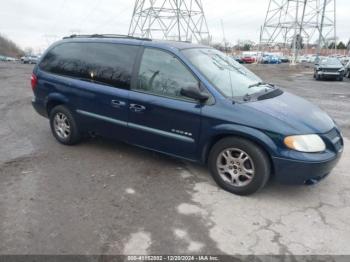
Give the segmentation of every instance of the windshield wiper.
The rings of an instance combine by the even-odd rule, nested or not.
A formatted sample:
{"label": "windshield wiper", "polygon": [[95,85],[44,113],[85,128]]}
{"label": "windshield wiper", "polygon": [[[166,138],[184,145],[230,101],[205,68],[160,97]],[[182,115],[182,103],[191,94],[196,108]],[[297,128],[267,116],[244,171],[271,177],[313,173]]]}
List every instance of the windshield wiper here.
{"label": "windshield wiper", "polygon": [[251,95],[249,95],[248,93],[243,96],[243,101],[245,101],[246,102],[251,100]]}
{"label": "windshield wiper", "polygon": [[248,88],[250,88],[263,85],[269,85],[267,83],[263,82],[257,82],[257,83],[249,85]]}

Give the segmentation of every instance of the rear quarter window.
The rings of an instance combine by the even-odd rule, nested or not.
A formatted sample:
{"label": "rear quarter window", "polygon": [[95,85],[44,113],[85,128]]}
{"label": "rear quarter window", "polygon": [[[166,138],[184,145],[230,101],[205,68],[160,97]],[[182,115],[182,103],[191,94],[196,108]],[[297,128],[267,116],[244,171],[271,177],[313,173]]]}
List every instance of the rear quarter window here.
{"label": "rear quarter window", "polygon": [[83,80],[102,83],[114,86],[120,88],[130,88],[132,70],[137,54],[138,46],[110,43],[64,43],[55,47],[49,51],[40,63],[39,68],[44,71],[55,74],[77,78]]}

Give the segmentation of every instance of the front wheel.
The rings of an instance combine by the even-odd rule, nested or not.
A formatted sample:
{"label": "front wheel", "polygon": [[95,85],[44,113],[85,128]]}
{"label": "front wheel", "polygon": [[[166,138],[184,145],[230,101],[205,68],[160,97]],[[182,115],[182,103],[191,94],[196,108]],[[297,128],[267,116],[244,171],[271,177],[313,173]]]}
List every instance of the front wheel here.
{"label": "front wheel", "polygon": [[50,113],[50,126],[53,134],[57,141],[61,143],[66,145],[70,145],[77,144],[81,139],[81,135],[75,120],[69,109],[62,105],[60,105],[53,108]]}
{"label": "front wheel", "polygon": [[264,151],[257,145],[245,139],[236,137],[228,137],[221,140],[214,145],[210,153],[208,164],[213,178],[220,187],[234,194],[241,195],[249,195],[256,192],[265,186],[270,176],[270,162],[268,157]]}

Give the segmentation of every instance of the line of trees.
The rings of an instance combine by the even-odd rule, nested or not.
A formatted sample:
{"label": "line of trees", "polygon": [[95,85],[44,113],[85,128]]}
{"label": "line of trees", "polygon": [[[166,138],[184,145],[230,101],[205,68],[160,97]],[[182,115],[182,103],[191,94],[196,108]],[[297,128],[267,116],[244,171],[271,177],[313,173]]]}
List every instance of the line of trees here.
{"label": "line of trees", "polygon": [[[337,49],[343,50],[346,49],[350,50],[350,39],[347,44],[344,44],[341,40],[338,44],[337,42]],[[331,42],[328,46],[329,49],[334,49],[335,47],[335,42]]]}
{"label": "line of trees", "polygon": [[25,54],[24,53],[24,52],[12,41],[0,34],[0,55],[12,57],[19,57]]}

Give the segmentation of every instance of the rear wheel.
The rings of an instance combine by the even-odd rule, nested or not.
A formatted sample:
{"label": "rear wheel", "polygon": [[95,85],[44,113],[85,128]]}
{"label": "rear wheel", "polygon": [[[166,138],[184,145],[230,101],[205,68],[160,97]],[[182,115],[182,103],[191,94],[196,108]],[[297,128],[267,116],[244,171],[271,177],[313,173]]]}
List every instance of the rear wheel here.
{"label": "rear wheel", "polygon": [[66,145],[70,145],[77,144],[81,139],[81,135],[75,120],[69,109],[62,105],[60,105],[53,108],[50,113],[50,124],[52,132],[57,141],[61,143]]}
{"label": "rear wheel", "polygon": [[245,139],[234,137],[229,137],[221,140],[214,145],[209,156],[209,168],[214,179],[219,186],[228,191],[234,194],[241,195],[249,195],[254,193],[264,187],[270,176],[270,162],[268,157],[264,151],[255,144]]}

